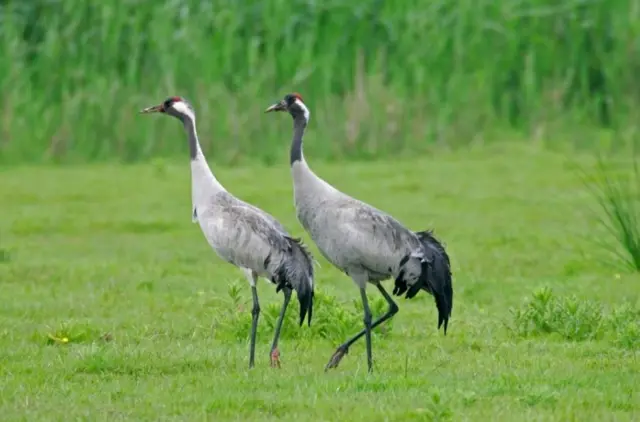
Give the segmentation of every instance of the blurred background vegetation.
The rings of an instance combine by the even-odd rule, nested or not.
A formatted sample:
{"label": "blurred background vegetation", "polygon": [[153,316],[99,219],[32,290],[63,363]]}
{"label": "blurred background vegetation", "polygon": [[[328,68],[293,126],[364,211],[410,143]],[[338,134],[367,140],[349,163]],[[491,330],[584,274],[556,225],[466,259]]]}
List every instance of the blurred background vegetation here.
{"label": "blurred background vegetation", "polygon": [[0,0],[0,108],[0,163],[46,162],[131,161],[188,154],[179,123],[170,119],[137,116],[137,110],[173,95],[183,95],[197,107],[200,136],[210,159],[225,163],[256,159],[268,164],[285,161],[292,122],[262,115],[264,108],[292,90],[302,93],[313,114],[305,150],[316,159],[371,158],[424,153],[435,147],[450,147],[506,140],[543,143],[555,147],[613,149],[629,146],[638,135],[640,93],[640,3],[629,0],[459,0],[455,1],[311,0],[125,0],[114,2],[71,0]]}

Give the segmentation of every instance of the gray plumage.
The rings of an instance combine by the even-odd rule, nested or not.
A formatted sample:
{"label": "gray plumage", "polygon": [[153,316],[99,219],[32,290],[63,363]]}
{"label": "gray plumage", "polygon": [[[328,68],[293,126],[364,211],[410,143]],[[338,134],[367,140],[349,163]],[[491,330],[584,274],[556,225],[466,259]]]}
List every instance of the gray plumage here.
{"label": "gray plumage", "polygon": [[[290,162],[294,188],[294,200],[297,217],[324,257],[336,267],[351,277],[360,289],[365,317],[365,329],[339,347],[326,367],[335,367],[351,345],[362,336],[366,334],[368,366],[372,370],[370,330],[390,318],[398,311],[398,307],[381,285],[381,281],[391,278],[395,279],[394,295],[406,294],[406,298],[412,298],[422,289],[434,296],[438,312],[438,329],[443,325],[446,334],[453,303],[452,281],[449,258],[444,248],[430,231],[413,232],[389,215],[363,202],[344,194],[317,176],[308,166],[302,152],[302,137],[311,115],[299,94],[289,94],[281,101],[269,107],[266,111],[288,111],[294,119],[294,132],[291,148]],[[389,311],[376,321],[372,321],[365,290],[368,282],[374,284],[389,303]]]}
{"label": "gray plumage", "polygon": [[192,189],[192,220],[199,224],[206,239],[212,248],[220,258],[242,269],[251,285],[253,302],[249,367],[254,366],[255,339],[260,308],[257,294],[256,281],[259,276],[266,278],[276,285],[276,291],[283,290],[284,302],[277,323],[271,350],[272,365],[279,365],[277,345],[284,317],[291,295],[291,291],[295,289],[300,305],[299,323],[301,326],[306,316],[309,326],[311,321],[313,309],[314,285],[313,258],[299,239],[292,238],[284,227],[274,217],[262,210],[233,196],[220,184],[211,171],[203,154],[197,136],[195,113],[193,107],[182,97],[171,97],[158,106],[145,108],[142,112],[146,113],[155,112],[166,113],[182,121],[188,136],[191,161]]}
{"label": "gray plumage", "polygon": [[[440,314],[438,328],[444,323],[445,335],[453,303],[449,257],[444,249],[430,231],[414,232],[406,228],[394,218],[384,212],[339,191],[319,179],[310,183],[306,177],[299,177],[300,173],[310,171],[303,162],[294,163],[292,171],[296,180],[294,191],[297,217],[324,257],[336,267],[354,279],[359,288],[364,288],[367,282],[377,283],[394,277],[397,288],[393,290],[397,295],[407,292],[407,297],[411,299],[421,288],[434,296]],[[430,263],[434,273],[443,275],[439,277],[427,277],[423,269],[423,263]]]}
{"label": "gray plumage", "polygon": [[296,290],[300,303],[300,325],[307,315],[309,325],[312,313],[313,275],[313,264],[311,255],[300,241],[291,237],[281,224],[272,216],[223,190],[214,194],[208,203],[201,203],[196,207],[198,221],[209,244],[222,259],[241,268],[250,270],[258,276],[265,277],[278,286],[278,291],[285,287]]}

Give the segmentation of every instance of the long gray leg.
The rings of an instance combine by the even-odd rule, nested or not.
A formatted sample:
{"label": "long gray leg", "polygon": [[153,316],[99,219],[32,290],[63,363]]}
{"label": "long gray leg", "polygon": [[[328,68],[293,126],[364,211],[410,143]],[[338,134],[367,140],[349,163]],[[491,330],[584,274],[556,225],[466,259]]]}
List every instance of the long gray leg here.
{"label": "long gray leg", "polygon": [[[326,370],[337,367],[343,356],[348,353],[349,347],[366,334],[366,328],[365,328],[344,343],[338,347],[336,351],[324,369]],[[379,282],[376,286],[389,305],[388,311],[371,324],[371,329],[375,328],[395,315],[399,310],[399,308],[388,293]]]}
{"label": "long gray leg", "polygon": [[260,312],[260,307],[258,297],[256,284],[257,278],[257,274],[250,270],[244,269],[245,273],[251,285],[252,297],[253,305],[251,313],[252,315],[252,321],[250,337],[249,365],[249,368],[254,368],[255,348],[257,329],[258,320]]}
{"label": "long gray leg", "polygon": [[364,314],[365,335],[366,343],[367,360],[368,368],[368,372],[372,372],[373,368],[372,353],[371,334],[372,324],[372,317],[371,312],[369,306],[368,299],[366,295],[366,288],[361,288],[360,291],[363,304]]}
{"label": "long gray leg", "polygon": [[279,356],[278,343],[281,330],[286,311],[291,298],[292,292],[290,288],[285,287],[282,289],[284,296],[284,301],[276,324],[274,337],[273,342],[271,348],[271,367],[280,367]]}

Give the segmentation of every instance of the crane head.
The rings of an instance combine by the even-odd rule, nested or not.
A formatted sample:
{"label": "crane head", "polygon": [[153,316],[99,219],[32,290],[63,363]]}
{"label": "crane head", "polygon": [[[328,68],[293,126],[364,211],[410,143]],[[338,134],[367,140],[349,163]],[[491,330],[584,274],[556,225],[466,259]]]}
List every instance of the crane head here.
{"label": "crane head", "polygon": [[152,113],[166,113],[182,120],[186,117],[193,120],[195,117],[195,113],[193,108],[187,100],[178,96],[168,97],[162,104],[145,108],[139,112],[143,114]]}
{"label": "crane head", "polygon": [[294,118],[294,119],[298,116],[303,116],[306,121],[308,122],[310,114],[308,109],[304,103],[302,96],[298,93],[291,93],[286,95],[282,100],[272,105],[265,110],[265,114],[266,113],[277,111],[288,111]]}

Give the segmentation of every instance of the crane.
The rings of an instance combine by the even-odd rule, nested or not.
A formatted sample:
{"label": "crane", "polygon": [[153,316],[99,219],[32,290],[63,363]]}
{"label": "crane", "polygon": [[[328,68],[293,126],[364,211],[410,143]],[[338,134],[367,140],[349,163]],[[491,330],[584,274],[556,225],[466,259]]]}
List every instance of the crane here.
{"label": "crane", "polygon": [[161,104],[143,109],[141,113],[160,113],[175,117],[183,123],[189,142],[192,185],[192,221],[199,223],[206,240],[219,257],[241,269],[244,273],[251,287],[253,305],[250,338],[249,367],[254,367],[256,334],[260,308],[256,285],[258,277],[266,278],[276,285],[276,292],[283,291],[284,301],[276,325],[271,350],[271,366],[280,367],[278,342],[283,321],[293,291],[295,289],[300,306],[299,325],[303,324],[305,315],[310,326],[313,311],[314,281],[313,258],[300,239],[292,238],[285,228],[270,214],[234,196],[226,190],[213,174],[202,151],[198,138],[196,126],[196,116],[193,106],[184,98],[175,96],[168,98]]}
{"label": "crane", "polygon": [[[371,339],[371,330],[396,314],[399,308],[380,282],[392,277],[396,279],[393,294],[397,296],[404,294],[407,299],[412,298],[422,289],[434,296],[438,314],[438,330],[443,325],[446,334],[453,303],[452,276],[449,257],[444,248],[430,230],[415,232],[408,229],[391,216],[338,190],[315,174],[306,162],[303,153],[303,136],[311,114],[299,93],[286,94],[284,99],[268,107],[265,112],[288,112],[293,118],[293,137],[290,149],[290,162],[294,191],[294,200],[297,218],[327,260],[353,280],[360,292],[364,313],[364,329],[338,347],[325,367],[325,371],[336,367],[354,342],[365,335],[368,371],[372,371],[373,365]],[[374,284],[389,305],[389,311],[373,322],[366,292],[367,283]]]}

